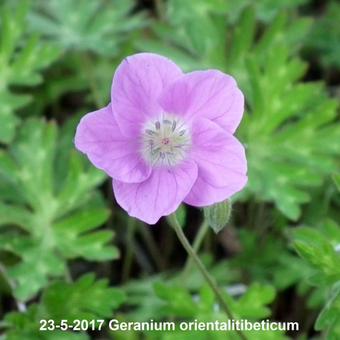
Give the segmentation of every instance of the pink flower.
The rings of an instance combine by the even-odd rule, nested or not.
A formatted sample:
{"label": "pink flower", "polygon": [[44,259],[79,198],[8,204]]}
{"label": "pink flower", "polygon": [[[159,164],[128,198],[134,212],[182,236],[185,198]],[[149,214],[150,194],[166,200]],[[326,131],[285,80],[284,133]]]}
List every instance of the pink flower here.
{"label": "pink flower", "polygon": [[243,188],[247,181],[247,165],[243,146],[233,135],[243,115],[244,99],[233,78],[217,70],[198,71],[184,74],[178,66],[169,59],[155,54],[141,53],[125,58],[117,69],[114,76],[111,93],[111,102],[108,106],[88,114],[82,118],[77,128],[75,143],[77,149],[86,154],[89,159],[96,167],[105,171],[113,180],[113,188],[117,203],[131,215],[152,225],[162,217],[173,213],[182,202],[199,207],[206,206],[225,200]]}

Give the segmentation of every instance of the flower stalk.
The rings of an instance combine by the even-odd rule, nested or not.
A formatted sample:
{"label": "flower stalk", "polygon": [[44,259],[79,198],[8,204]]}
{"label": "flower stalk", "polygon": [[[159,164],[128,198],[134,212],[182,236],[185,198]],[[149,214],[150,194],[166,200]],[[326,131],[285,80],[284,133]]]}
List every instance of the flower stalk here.
{"label": "flower stalk", "polygon": [[[204,220],[199,228],[198,232],[193,242],[192,247],[196,254],[199,250],[201,246],[205,236],[206,235],[208,230],[209,230],[209,226],[206,220]],[[187,276],[191,269],[193,265],[193,259],[189,256],[186,261],[183,271],[183,275],[184,279]]]}
{"label": "flower stalk", "polygon": [[[205,280],[213,291],[219,304],[229,319],[234,319],[233,314],[225,301],[223,296],[215,281],[212,276],[211,276],[202,262],[195,251],[190,244],[184,233],[180,224],[179,223],[175,213],[168,216],[168,221],[175,231],[182,245],[186,251],[201,273]],[[239,330],[237,330],[239,337],[244,340],[247,340],[246,336]]]}

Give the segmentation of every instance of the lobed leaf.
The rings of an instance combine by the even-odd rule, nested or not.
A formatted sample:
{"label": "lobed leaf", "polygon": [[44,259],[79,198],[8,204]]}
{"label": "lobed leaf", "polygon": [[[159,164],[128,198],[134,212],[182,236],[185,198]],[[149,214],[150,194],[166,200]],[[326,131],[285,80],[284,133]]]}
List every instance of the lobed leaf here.
{"label": "lobed leaf", "polygon": [[40,320],[53,320],[57,325],[63,320],[67,320],[68,324],[72,324],[75,319],[88,321],[109,318],[112,314],[121,304],[125,298],[124,294],[117,288],[109,287],[107,281],[102,279],[96,280],[94,274],[88,274],[83,276],[74,283],[57,282],[51,285],[44,291],[39,304],[33,304],[24,312],[12,312],[7,314],[3,324],[6,329],[6,339],[16,340],[17,339],[32,339],[53,340],[66,339],[77,340],[90,339],[86,333],[58,331],[39,331]]}
{"label": "lobed leaf", "polygon": [[36,1],[35,11],[30,14],[30,24],[33,31],[39,33],[47,39],[54,42],[65,50],[90,51],[101,55],[110,56],[115,55],[119,52],[119,48],[123,41],[126,40],[132,30],[136,30],[143,26],[142,15],[130,15],[134,4],[132,0],[126,1],[119,1],[115,0],[103,1],[82,1],[53,0],[49,1]]}
{"label": "lobed leaf", "polygon": [[19,122],[18,118],[14,114],[15,111],[27,105],[32,99],[30,95],[23,91],[14,91],[13,87],[32,87],[42,82],[41,71],[48,67],[59,56],[59,52],[57,48],[47,43],[42,43],[37,36],[32,35],[27,38],[25,34],[26,24],[26,18],[29,6],[26,0],[14,8],[4,5],[0,6],[0,72],[1,76],[0,85],[0,100],[1,104],[0,117],[1,122],[0,127],[0,143],[9,143],[13,138],[15,133],[15,129]]}
{"label": "lobed leaf", "polygon": [[[0,249],[18,256],[18,261],[6,268],[16,287],[14,293],[19,300],[26,300],[31,298],[42,288],[48,284],[50,278],[59,277],[65,274],[67,259],[82,258],[91,261],[102,261],[118,258],[119,252],[111,243],[114,233],[109,230],[94,230],[103,225],[109,216],[109,211],[105,206],[96,188],[105,178],[103,173],[87,166],[82,156],[72,150],[71,130],[61,135],[53,122],[48,123],[37,119],[29,119],[23,123],[14,144],[6,151],[0,152],[0,183],[5,183],[11,191],[17,193],[15,196],[5,195],[0,202],[0,225],[3,231],[0,235]],[[62,161],[62,167],[56,166]],[[58,145],[64,145],[61,150]]]}

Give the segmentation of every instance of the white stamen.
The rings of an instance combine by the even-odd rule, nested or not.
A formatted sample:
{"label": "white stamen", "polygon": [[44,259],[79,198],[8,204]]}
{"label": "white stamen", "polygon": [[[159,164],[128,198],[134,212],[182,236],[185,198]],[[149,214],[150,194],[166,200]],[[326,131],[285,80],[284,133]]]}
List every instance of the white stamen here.
{"label": "white stamen", "polygon": [[170,115],[163,115],[162,117],[150,121],[144,126],[142,138],[142,154],[144,159],[153,166],[175,166],[184,160],[191,145],[191,135],[189,129],[183,121],[178,117]]}

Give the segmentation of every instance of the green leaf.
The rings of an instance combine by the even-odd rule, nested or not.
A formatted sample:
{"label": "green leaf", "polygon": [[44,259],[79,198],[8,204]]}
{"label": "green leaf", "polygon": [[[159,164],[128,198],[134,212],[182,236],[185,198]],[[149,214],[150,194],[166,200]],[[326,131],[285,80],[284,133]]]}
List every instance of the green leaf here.
{"label": "green leaf", "polygon": [[0,183],[5,183],[15,195],[5,195],[0,202],[0,225],[2,229],[0,236],[0,249],[12,253],[18,257],[18,262],[8,266],[7,270],[16,287],[14,293],[19,300],[27,300],[34,296],[40,289],[48,284],[50,278],[62,276],[66,271],[66,259],[83,258],[90,261],[103,261],[117,258],[119,254],[117,248],[112,245],[113,232],[109,230],[94,230],[103,225],[110,215],[96,187],[106,178],[103,173],[88,165],[83,156],[73,150],[72,141],[74,130],[66,125],[61,135],[54,122],[48,123],[32,118],[23,123],[14,144],[10,146],[7,152],[0,152]]}
{"label": "green leaf", "polygon": [[87,274],[80,278],[77,282],[73,283],[57,282],[50,286],[43,294],[42,299],[42,303],[47,314],[56,321],[64,319],[70,320],[79,319],[84,319],[88,320],[102,318],[108,318],[112,315],[112,311],[116,309],[121,305],[125,298],[123,293],[119,289],[108,287],[108,281],[104,279],[96,280],[94,274]]}
{"label": "green leaf", "polygon": [[132,0],[124,1],[111,0],[107,1],[81,1],[55,0],[47,1],[41,0],[36,2],[35,10],[30,16],[30,22],[32,30],[40,34],[49,40],[53,41],[65,50],[87,51],[91,51],[97,54],[108,56],[116,55],[122,42],[129,37],[131,31],[139,29],[143,24],[143,15],[129,15],[134,4]]}
{"label": "green leaf", "polygon": [[340,190],[340,175],[339,173],[334,175],[333,174],[333,179],[338,190],[339,192]]}
{"label": "green leaf", "polygon": [[116,288],[109,287],[106,279],[95,280],[94,274],[88,274],[83,276],[74,283],[57,282],[49,286],[43,293],[40,302],[30,306],[27,311],[21,312],[13,312],[6,315],[3,325],[6,327],[6,339],[53,340],[66,339],[77,340],[90,339],[85,333],[80,333],[64,332],[56,330],[52,331],[39,331],[40,320],[52,320],[58,325],[62,320],[66,320],[70,324],[76,319],[94,320],[110,318],[112,314],[122,303],[125,299],[125,295],[120,290]]}
{"label": "green leaf", "polygon": [[209,225],[214,231],[216,233],[220,232],[227,224],[230,218],[232,209],[231,202],[229,199],[226,200],[203,208],[204,213],[204,217]]}
{"label": "green leaf", "polygon": [[316,330],[327,330],[329,339],[333,340],[337,339],[340,335],[340,279],[338,284],[334,285],[329,298],[320,314],[317,319],[315,325]]}
{"label": "green leaf", "polygon": [[336,249],[340,243],[340,227],[330,221],[324,226],[323,233],[315,229],[305,227],[296,229],[293,233],[294,246],[300,256],[310,263],[311,266],[318,270],[317,280],[316,283],[322,282],[324,281],[330,284],[340,281],[340,273],[339,262],[340,256]]}
{"label": "green leaf", "polygon": [[266,305],[270,304],[274,300],[275,296],[275,289],[271,286],[267,285],[267,286],[254,283],[239,300],[235,309],[236,313],[243,316],[242,318],[255,320],[261,318],[266,318],[270,316],[271,310]]}
{"label": "green leaf", "polygon": [[[216,304],[216,298],[210,287],[205,285],[196,293],[192,293],[182,286],[174,284],[165,284],[159,281],[154,286],[157,296],[165,303],[159,307],[157,315],[161,318],[164,316],[169,317],[169,315],[173,318],[178,318],[182,321],[184,317],[187,322],[196,320],[205,322],[226,321],[225,315],[222,309]],[[224,292],[223,293],[229,307],[236,318],[243,319],[247,319],[251,321],[261,320],[270,316],[270,309],[266,306],[274,300],[275,296],[275,291],[272,286],[267,285],[253,284],[247,290],[239,299],[235,299]],[[260,333],[255,332],[246,332],[247,339],[285,339],[283,332],[272,332],[264,331]],[[214,339],[236,339],[235,332],[230,331],[226,333],[216,332],[212,333]],[[185,332],[189,339],[197,337],[198,332],[189,333]],[[174,337],[175,340],[176,338],[177,333]]]}
{"label": "green leaf", "polygon": [[46,315],[41,315],[41,311],[40,306],[36,304],[29,307],[27,311],[23,313],[13,312],[6,315],[4,324],[6,328],[6,339],[11,340],[25,339],[30,340],[75,340],[87,340],[89,339],[87,335],[82,333],[78,333],[59,331],[39,331],[40,324],[40,320],[44,319],[49,317]]}
{"label": "green leaf", "polygon": [[324,13],[315,23],[312,30],[308,40],[308,45],[315,51],[319,53],[322,63],[326,66],[332,66],[340,68],[340,62],[339,58],[340,52],[340,28],[338,24],[340,20],[340,5],[337,1],[328,2],[328,5]]}
{"label": "green leaf", "polygon": [[[271,28],[265,33],[254,50],[255,54],[244,58],[244,63],[239,61],[240,65],[235,65],[235,75],[244,85],[244,90],[249,104],[250,114],[246,116],[239,130],[240,137],[246,145],[249,165],[249,174],[248,191],[266,201],[274,201],[279,210],[289,218],[295,220],[300,216],[302,204],[310,200],[308,188],[321,185],[324,178],[331,174],[336,168],[336,159],[340,152],[340,148],[335,145],[335,141],[340,138],[340,129],[334,120],[336,116],[337,102],[329,98],[323,86],[317,83],[298,83],[299,78],[305,73],[305,65],[298,59],[289,57],[290,48],[282,37],[282,32],[286,29],[287,21],[284,17],[278,17]],[[247,68],[247,75],[245,75],[241,65]]]}
{"label": "green leaf", "polygon": [[255,2],[251,0],[228,1],[222,0],[195,0],[195,2],[176,0],[168,0],[168,10],[167,12],[170,20],[180,20],[181,22],[187,18],[189,19],[195,16],[207,16],[210,14],[216,14],[225,16],[230,23],[234,23],[238,20],[242,13],[246,8],[253,7],[256,17],[260,20],[266,22],[271,22],[279,12],[284,10],[292,12],[300,6],[308,2],[308,0],[278,0],[274,2],[270,0],[260,0]]}
{"label": "green leaf", "polygon": [[[192,296],[185,288],[174,285],[166,285],[158,281],[154,286],[155,291],[158,297],[167,302],[167,308],[177,316],[197,316],[201,313],[208,313],[212,316],[217,309],[222,313],[224,312],[215,308],[215,304],[216,298],[210,287],[206,286],[202,287],[198,295]],[[270,309],[266,305],[270,304],[275,299],[275,289],[271,286],[266,286],[258,284],[253,284],[240,299],[235,300],[227,294],[224,294],[229,306],[235,314],[243,318],[247,318],[253,320],[257,320],[270,316]]]}
{"label": "green leaf", "polygon": [[32,87],[42,82],[41,71],[50,65],[59,55],[58,49],[46,43],[42,43],[36,36],[31,36],[27,38],[25,34],[26,20],[28,9],[28,2],[24,1],[19,5],[14,8],[4,5],[0,7],[0,70],[1,77],[0,84],[0,100],[1,104],[0,117],[1,122],[0,127],[0,142],[5,143],[9,143],[13,138],[15,133],[15,129],[18,124],[18,119],[14,116],[14,112],[28,104],[31,100],[31,96],[25,92],[13,91],[12,87]]}
{"label": "green leaf", "polygon": [[186,221],[187,213],[185,205],[181,204],[177,210],[176,212],[176,216],[180,225],[183,226],[184,226]]}
{"label": "green leaf", "polygon": [[2,123],[0,126],[0,141],[3,143],[7,143],[11,141],[14,135],[15,131],[15,127],[16,127],[18,123],[18,119],[12,113],[10,109],[6,110],[4,110],[0,115],[0,116]]}
{"label": "green leaf", "polygon": [[340,269],[339,264],[340,256],[339,252],[340,238],[340,227],[334,221],[328,220],[319,229],[315,229],[305,227],[296,229],[292,233],[295,248],[299,254],[314,270],[314,274],[310,279],[310,283],[323,289],[323,292],[329,292],[329,297],[326,299],[325,304],[316,321],[315,326],[316,330],[327,331],[327,338],[334,340],[338,339],[340,335],[340,317]]}
{"label": "green leaf", "polygon": [[166,285],[161,282],[156,282],[154,285],[154,289],[157,296],[163,300],[165,300],[167,303],[166,313],[170,313],[177,316],[189,316],[193,314],[196,308],[195,304],[190,295],[188,291],[184,288],[178,287],[179,286],[174,287],[174,286],[170,287]]}

